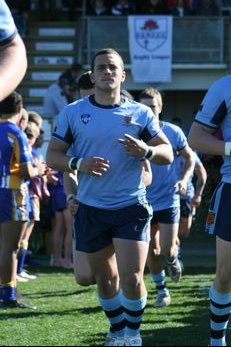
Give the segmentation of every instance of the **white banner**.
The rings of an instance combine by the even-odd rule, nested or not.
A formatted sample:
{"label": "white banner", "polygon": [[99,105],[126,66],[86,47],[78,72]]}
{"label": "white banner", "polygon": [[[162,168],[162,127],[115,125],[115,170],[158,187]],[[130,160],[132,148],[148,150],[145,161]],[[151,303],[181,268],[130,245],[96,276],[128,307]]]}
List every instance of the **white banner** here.
{"label": "white banner", "polygon": [[135,82],[171,82],[172,68],[172,16],[128,16],[129,42],[132,75]]}

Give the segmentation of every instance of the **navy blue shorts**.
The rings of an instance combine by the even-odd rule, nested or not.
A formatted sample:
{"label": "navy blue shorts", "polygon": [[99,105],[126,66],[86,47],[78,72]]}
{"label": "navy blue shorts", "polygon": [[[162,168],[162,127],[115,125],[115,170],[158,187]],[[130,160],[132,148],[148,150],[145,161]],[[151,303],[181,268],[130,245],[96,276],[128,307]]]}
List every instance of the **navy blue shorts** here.
{"label": "navy blue shorts", "polygon": [[231,184],[222,182],[220,182],[217,187],[213,194],[210,204],[206,224],[206,231],[210,234],[215,234],[225,241],[231,242]]}
{"label": "navy blue shorts", "polygon": [[112,239],[115,238],[149,242],[149,237],[148,228],[150,220],[152,216],[152,210],[151,206],[147,204],[143,205],[137,204],[116,210],[106,210],[93,207],[79,203],[77,213],[74,222],[74,229],[75,249],[81,251],[90,253],[98,251],[112,244]]}
{"label": "navy blue shorts", "polygon": [[180,215],[180,208],[178,207],[172,207],[170,208],[158,211],[156,211],[153,213],[153,217],[151,221],[151,225],[158,224],[156,223],[168,224],[172,224],[179,223]]}

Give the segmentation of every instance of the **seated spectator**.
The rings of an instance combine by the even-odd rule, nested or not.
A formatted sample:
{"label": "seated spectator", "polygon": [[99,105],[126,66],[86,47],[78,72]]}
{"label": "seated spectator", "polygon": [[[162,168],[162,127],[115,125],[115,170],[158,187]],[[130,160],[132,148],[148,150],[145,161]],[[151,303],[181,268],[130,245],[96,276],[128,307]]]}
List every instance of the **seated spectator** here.
{"label": "seated spectator", "polygon": [[181,17],[189,15],[191,15],[191,12],[189,7],[188,4],[187,0],[175,0],[174,4],[170,7],[170,14],[174,15],[172,16],[177,16]]}
{"label": "seated spectator", "polygon": [[136,9],[135,6],[133,2],[128,0],[117,0],[114,6],[112,6],[112,14],[115,15],[125,15],[134,14],[136,13]]}
{"label": "seated spectator", "polygon": [[111,15],[111,9],[108,5],[106,0],[92,0],[89,7],[87,11],[87,15],[98,15],[96,16],[103,15]]}
{"label": "seated spectator", "polygon": [[57,10],[56,1],[52,0],[38,0],[38,11],[40,16],[40,20],[44,21],[55,20],[57,19]]}
{"label": "seated spectator", "polygon": [[160,15],[169,14],[169,10],[167,4],[167,0],[149,0],[144,2],[141,8],[141,14],[147,14]]}
{"label": "seated spectator", "polygon": [[81,8],[82,4],[82,1],[80,0],[62,0],[61,4],[62,8],[62,11],[67,11],[69,19],[70,20],[72,21],[75,20],[76,14],[76,10],[77,8]]}
{"label": "seated spectator", "polygon": [[192,13],[197,16],[219,16],[221,12],[220,6],[218,4],[216,0],[193,0],[192,5]]}
{"label": "seated spectator", "polygon": [[66,79],[62,77],[58,81],[51,84],[48,89],[44,97],[43,103],[44,111],[44,115],[49,118],[53,121],[57,115],[62,109],[63,107],[72,102],[76,100],[77,96],[77,84],[75,83],[71,83]]}
{"label": "seated spectator", "polygon": [[15,22],[15,24],[21,37],[24,38],[26,37],[28,29],[27,26],[28,18],[31,6],[31,1],[29,0],[6,0],[6,2],[11,11],[13,17]]}
{"label": "seated spectator", "polygon": [[82,68],[81,64],[77,63],[74,63],[70,68],[63,72],[59,78],[60,80],[65,79],[71,86],[71,84],[75,84],[79,76],[82,69]]}

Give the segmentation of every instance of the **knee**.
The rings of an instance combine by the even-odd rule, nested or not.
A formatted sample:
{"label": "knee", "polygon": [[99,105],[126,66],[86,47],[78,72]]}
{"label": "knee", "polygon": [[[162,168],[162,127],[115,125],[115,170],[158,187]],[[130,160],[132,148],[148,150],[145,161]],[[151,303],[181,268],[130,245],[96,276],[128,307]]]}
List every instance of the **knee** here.
{"label": "knee", "polygon": [[130,273],[128,274],[122,275],[120,279],[122,287],[127,288],[137,288],[141,285],[142,279],[143,278],[140,273],[136,273],[130,274]]}
{"label": "knee", "polygon": [[75,277],[76,283],[82,286],[88,286],[92,285],[96,283],[95,278],[92,276],[93,277],[81,275],[76,275]]}

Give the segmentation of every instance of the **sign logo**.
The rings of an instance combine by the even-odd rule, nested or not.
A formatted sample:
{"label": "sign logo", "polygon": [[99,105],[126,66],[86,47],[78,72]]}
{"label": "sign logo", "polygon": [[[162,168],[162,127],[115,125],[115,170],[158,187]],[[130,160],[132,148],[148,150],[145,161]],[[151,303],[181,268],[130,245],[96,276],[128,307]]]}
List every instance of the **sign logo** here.
{"label": "sign logo", "polygon": [[143,48],[150,52],[152,52],[156,50],[163,45],[166,41],[168,37],[168,22],[167,18],[161,17],[157,19],[151,19],[153,18],[148,19],[142,18],[136,18],[135,21],[134,25],[135,29],[135,39],[138,44]]}

